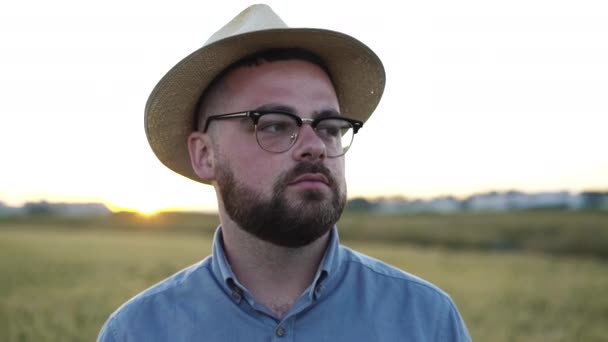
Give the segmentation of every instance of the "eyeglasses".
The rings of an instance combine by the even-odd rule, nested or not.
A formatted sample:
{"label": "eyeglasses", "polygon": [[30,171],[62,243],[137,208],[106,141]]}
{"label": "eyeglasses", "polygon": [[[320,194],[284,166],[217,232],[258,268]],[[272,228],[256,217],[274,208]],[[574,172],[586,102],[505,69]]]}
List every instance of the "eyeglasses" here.
{"label": "eyeglasses", "polygon": [[331,158],[339,157],[345,154],[352,144],[354,136],[363,125],[361,121],[333,115],[320,117],[314,119],[302,118],[289,112],[271,111],[246,111],[210,116],[206,120],[203,133],[207,131],[210,124],[213,120],[219,120],[245,117],[252,119],[257,143],[263,150],[274,153],[281,153],[290,149],[296,142],[303,124],[310,124],[318,136],[323,142],[326,148],[326,155]]}

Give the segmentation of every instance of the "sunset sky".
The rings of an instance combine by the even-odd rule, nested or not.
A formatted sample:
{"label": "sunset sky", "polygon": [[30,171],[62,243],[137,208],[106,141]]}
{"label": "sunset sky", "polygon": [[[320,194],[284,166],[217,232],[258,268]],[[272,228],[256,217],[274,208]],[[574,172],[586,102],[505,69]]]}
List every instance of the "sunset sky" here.
{"label": "sunset sky", "polygon": [[[518,0],[514,1],[324,1],[270,1],[266,2],[292,27],[318,27],[346,32],[370,46],[384,62],[388,81],[381,104],[356,138],[346,158],[350,197],[399,195],[423,198],[440,195],[466,196],[480,191],[513,189],[529,191],[608,189],[608,1]],[[14,206],[32,200],[67,201],[100,201],[116,209],[148,211],[170,208],[213,210],[216,206],[213,188],[183,178],[164,167],[149,149],[143,127],[144,103],[155,84],[173,65],[203,44],[208,37],[252,2],[245,1],[33,1],[2,2],[0,11],[0,201]]]}

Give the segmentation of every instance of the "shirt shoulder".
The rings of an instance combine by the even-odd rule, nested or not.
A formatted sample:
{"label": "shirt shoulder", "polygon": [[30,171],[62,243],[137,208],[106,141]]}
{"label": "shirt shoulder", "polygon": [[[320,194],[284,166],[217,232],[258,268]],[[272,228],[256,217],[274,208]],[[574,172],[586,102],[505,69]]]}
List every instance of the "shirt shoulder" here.
{"label": "shirt shoulder", "polygon": [[384,281],[399,283],[405,286],[412,286],[420,289],[420,290],[449,300],[450,296],[443,290],[432,283],[417,276],[400,269],[385,262],[359,252],[353,250],[345,246],[341,246],[344,252],[346,263],[354,264],[361,268],[361,271],[367,273],[371,277],[376,277],[381,279],[385,277]]}
{"label": "shirt shoulder", "polygon": [[137,305],[159,296],[169,295],[169,293],[187,290],[193,286],[195,282],[199,282],[203,280],[202,273],[208,272],[211,257],[209,257],[195,264],[185,268],[145,290],[141,292],[129,300],[118,309],[117,312]]}
{"label": "shirt shoulder", "polygon": [[[419,277],[374,258],[352,250],[347,247],[341,246],[345,269],[344,283],[348,286],[352,296],[353,292],[358,299],[358,308],[370,313],[370,322],[372,317],[384,321],[398,321],[404,330],[399,332],[400,336],[410,336],[415,340],[435,336],[433,340],[444,341],[471,341],[470,336],[462,318],[453,300],[446,292],[430,282]],[[410,335],[414,331],[420,335]]]}
{"label": "shirt shoulder", "polygon": [[214,280],[209,274],[211,256],[180,271],[134,296],[112,313],[100,331],[98,341],[118,341],[128,339],[124,335],[131,332],[141,332],[161,323],[165,318],[173,315],[181,315],[191,307],[200,303],[197,297],[201,292],[196,290],[202,287],[210,288],[207,283]]}

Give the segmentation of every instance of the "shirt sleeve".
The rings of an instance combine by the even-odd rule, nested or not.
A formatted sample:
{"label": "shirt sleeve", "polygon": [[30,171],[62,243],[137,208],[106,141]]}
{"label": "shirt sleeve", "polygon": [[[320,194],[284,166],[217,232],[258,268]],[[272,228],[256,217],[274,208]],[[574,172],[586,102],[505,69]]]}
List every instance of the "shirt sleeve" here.
{"label": "shirt sleeve", "polygon": [[449,310],[445,310],[442,317],[440,318],[439,327],[437,331],[435,341],[466,342],[470,342],[472,341],[465,323],[458,311],[454,303],[450,302]]}
{"label": "shirt sleeve", "polygon": [[101,330],[97,338],[97,342],[116,342],[117,340],[113,332],[111,324],[111,319],[109,319],[104,325]]}

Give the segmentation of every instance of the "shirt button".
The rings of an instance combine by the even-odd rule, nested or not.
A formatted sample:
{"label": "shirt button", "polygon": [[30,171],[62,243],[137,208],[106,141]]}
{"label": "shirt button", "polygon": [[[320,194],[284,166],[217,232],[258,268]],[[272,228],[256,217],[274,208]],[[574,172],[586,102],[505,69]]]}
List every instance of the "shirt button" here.
{"label": "shirt button", "polygon": [[238,291],[233,291],[232,293],[232,297],[235,301],[239,301],[241,300],[241,296]]}
{"label": "shirt button", "polygon": [[319,295],[322,289],[322,287],[320,284],[316,286],[315,289],[315,294]]}
{"label": "shirt button", "polygon": [[285,329],[282,327],[278,327],[275,332],[278,337],[283,337],[286,333]]}

